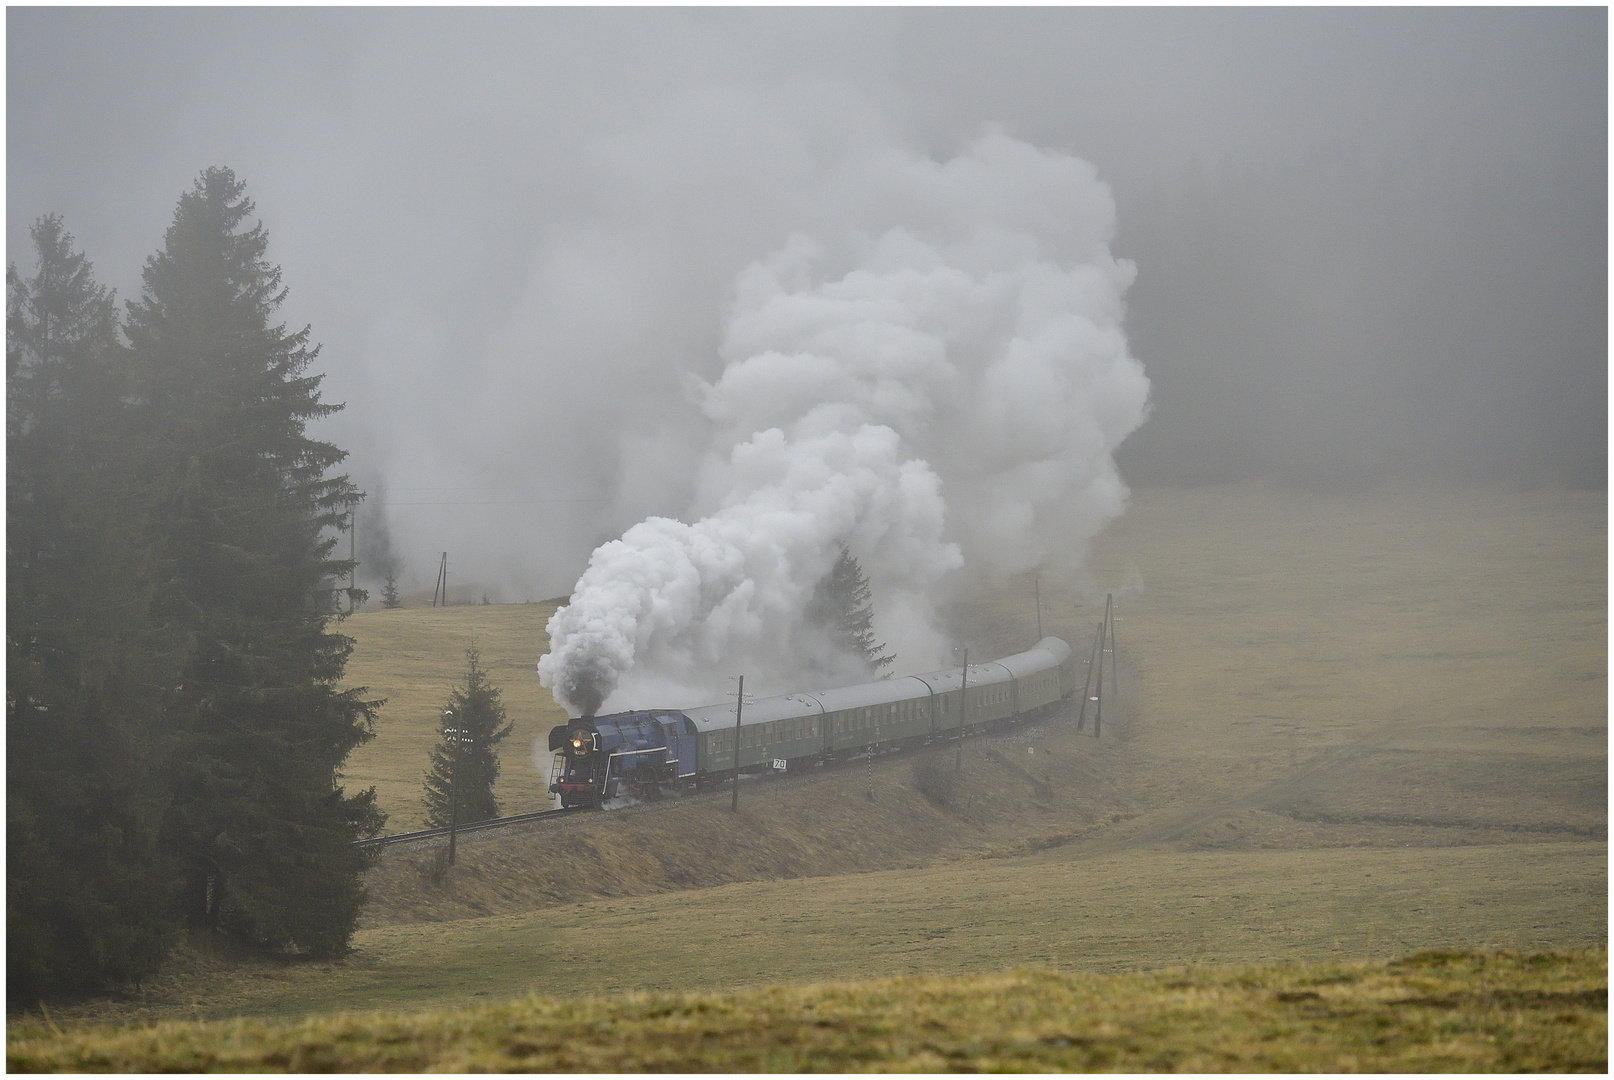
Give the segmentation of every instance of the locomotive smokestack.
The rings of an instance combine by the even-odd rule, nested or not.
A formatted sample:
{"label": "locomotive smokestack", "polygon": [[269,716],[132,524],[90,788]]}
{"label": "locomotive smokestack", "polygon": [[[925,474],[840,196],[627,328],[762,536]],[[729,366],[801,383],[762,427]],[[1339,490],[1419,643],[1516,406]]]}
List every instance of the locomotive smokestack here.
{"label": "locomotive smokestack", "polygon": [[587,719],[597,714],[607,693],[615,686],[615,676],[608,663],[602,657],[592,657],[581,661],[568,668],[556,689],[563,704],[576,709],[581,719]]}

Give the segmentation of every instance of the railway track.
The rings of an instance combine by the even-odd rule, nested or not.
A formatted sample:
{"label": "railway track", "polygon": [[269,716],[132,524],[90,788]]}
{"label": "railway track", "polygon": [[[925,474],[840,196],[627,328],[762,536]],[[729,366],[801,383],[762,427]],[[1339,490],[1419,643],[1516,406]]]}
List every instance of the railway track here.
{"label": "railway track", "polygon": [[357,847],[383,847],[396,844],[448,836],[451,831],[466,833],[519,824],[578,813],[583,808],[558,808],[549,810],[485,820],[458,826],[452,830],[446,827],[380,836],[354,841]]}
{"label": "railway track", "polygon": [[[590,809],[586,807],[560,808],[486,820],[470,824],[457,826],[457,832],[464,833],[519,824],[584,812]],[[376,848],[448,836],[452,830],[445,827],[387,835],[355,841],[355,845],[364,848]],[[1051,718],[1044,716],[1017,722],[1015,726],[1018,731],[1029,730],[1037,724]],[[787,783],[800,778],[796,773],[790,776],[768,777],[770,783]],[[997,740],[985,732],[966,742],[972,744],[980,741],[989,744]],[[631,809],[643,809],[656,804],[641,804],[613,811],[619,814]],[[729,797],[716,791],[704,793],[706,798]],[[903,753],[900,749],[883,750],[880,755]],[[1064,709],[1052,715],[1068,717],[1069,709]],[[861,754],[850,760],[856,763],[865,760]],[[691,794],[677,796],[683,799],[702,797]],[[834,768],[834,764],[826,763],[825,768]],[[955,745],[948,741],[947,746]]]}

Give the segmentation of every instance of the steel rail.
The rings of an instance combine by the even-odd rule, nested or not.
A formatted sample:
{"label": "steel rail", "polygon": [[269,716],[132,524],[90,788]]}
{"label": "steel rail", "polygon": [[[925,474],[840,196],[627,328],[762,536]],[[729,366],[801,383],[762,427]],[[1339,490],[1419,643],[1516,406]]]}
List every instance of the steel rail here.
{"label": "steel rail", "polygon": [[452,830],[448,827],[437,828],[405,833],[392,834],[358,840],[354,842],[357,847],[377,847],[447,836],[453,831],[461,833],[524,823],[575,813],[583,808],[577,807],[553,809],[480,821],[474,823],[459,825]]}

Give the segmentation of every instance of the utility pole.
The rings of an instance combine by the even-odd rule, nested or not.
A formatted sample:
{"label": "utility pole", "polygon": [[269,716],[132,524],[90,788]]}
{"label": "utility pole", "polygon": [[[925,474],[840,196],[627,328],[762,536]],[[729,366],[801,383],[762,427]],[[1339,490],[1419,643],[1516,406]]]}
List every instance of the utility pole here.
{"label": "utility pole", "polygon": [[968,651],[967,646],[963,651],[963,663],[961,683],[960,710],[960,722],[955,761],[955,772],[961,772],[962,762],[962,745],[964,736],[967,713],[967,686],[968,664]]}
{"label": "utility pole", "polygon": [[1103,638],[1104,625],[1101,621],[1098,625],[1098,633],[1087,664],[1087,672],[1082,693],[1082,700],[1079,712],[1078,723],[1078,732],[1085,728],[1085,713],[1087,702],[1093,699],[1089,698],[1095,666],[1097,662]]}
{"label": "utility pole", "polygon": [[350,573],[349,596],[350,604],[349,615],[353,614],[355,608],[356,586],[356,505],[351,505],[350,510]]}
{"label": "utility pole", "polygon": [[736,706],[736,721],[734,733],[733,762],[733,786],[731,806],[731,813],[737,813],[738,801],[739,759],[741,722],[744,700],[743,684],[744,676],[740,675]]}
{"label": "utility pole", "polygon": [[437,608],[439,593],[441,597],[441,603],[442,607],[447,607],[447,587],[446,583],[448,574],[447,565],[447,552],[443,551],[441,556],[439,572],[433,594],[432,606]]}
{"label": "utility pole", "polygon": [[448,726],[453,722],[453,709],[445,709],[445,719],[444,734],[454,740],[454,747],[451,759],[451,818],[448,863],[454,866],[456,854],[457,826],[457,772],[459,761],[459,729]]}
{"label": "utility pole", "polygon": [[1095,738],[1099,738],[1101,733],[1104,653],[1104,643],[1107,630],[1107,620],[1099,624],[1098,667],[1096,682],[1096,693]]}
{"label": "utility pole", "polygon": [[1118,696],[1118,678],[1117,674],[1118,660],[1118,654],[1116,648],[1114,625],[1115,621],[1113,614],[1113,598],[1111,594],[1106,595],[1106,622],[1109,628],[1109,637],[1111,656],[1110,662],[1112,681],[1112,693]]}
{"label": "utility pole", "polygon": [[451,807],[450,838],[448,862],[451,866],[455,863],[457,840],[457,774],[463,744],[474,742],[468,729],[463,727],[463,717],[460,727],[450,727],[454,719],[453,709],[445,709],[444,718],[444,735],[453,741],[453,749],[451,757],[450,792]]}

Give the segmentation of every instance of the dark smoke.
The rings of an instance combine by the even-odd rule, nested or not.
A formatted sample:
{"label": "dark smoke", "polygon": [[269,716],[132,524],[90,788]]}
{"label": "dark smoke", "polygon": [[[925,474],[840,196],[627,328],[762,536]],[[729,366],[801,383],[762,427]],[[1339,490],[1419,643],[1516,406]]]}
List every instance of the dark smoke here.
{"label": "dark smoke", "polygon": [[567,670],[561,686],[563,700],[576,707],[583,718],[590,718],[597,714],[603,702],[606,692],[615,685],[616,677],[608,662],[602,657],[594,657]]}

